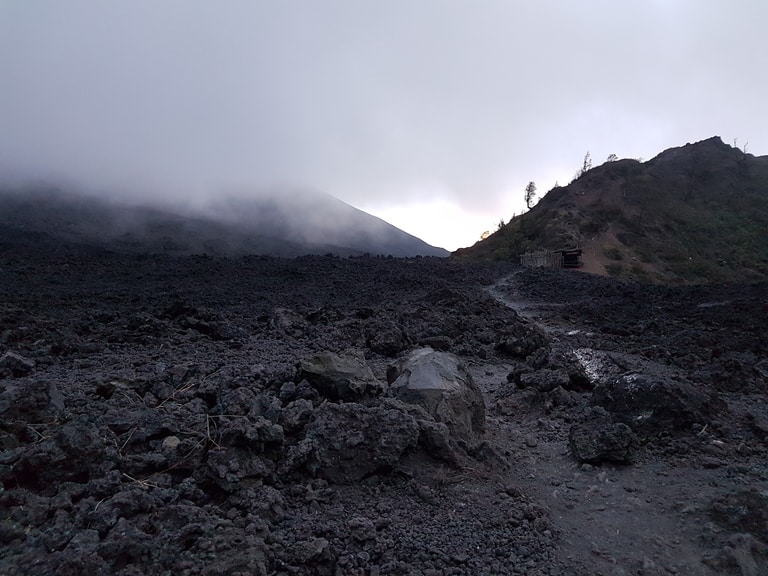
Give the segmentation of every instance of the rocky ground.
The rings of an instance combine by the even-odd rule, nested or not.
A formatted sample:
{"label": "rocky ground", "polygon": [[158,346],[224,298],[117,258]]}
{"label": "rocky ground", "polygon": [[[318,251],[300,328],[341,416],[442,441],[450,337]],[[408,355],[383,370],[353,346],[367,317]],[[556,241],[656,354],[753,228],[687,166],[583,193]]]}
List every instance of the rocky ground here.
{"label": "rocky ground", "polygon": [[567,575],[768,574],[768,301],[767,285],[674,288],[641,286],[575,272],[519,269],[509,264],[459,264],[448,260],[310,257],[297,259],[136,256],[6,239],[0,251],[0,574],[365,575]]}

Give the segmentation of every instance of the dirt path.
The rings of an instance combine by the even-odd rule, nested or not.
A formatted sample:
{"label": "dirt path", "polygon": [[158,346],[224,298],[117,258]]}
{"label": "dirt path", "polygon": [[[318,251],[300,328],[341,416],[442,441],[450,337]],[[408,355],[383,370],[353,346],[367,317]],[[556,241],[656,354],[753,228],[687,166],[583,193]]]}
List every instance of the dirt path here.
{"label": "dirt path", "polygon": [[[623,466],[578,464],[569,453],[568,433],[573,414],[588,404],[590,393],[575,395],[576,404],[565,410],[530,409],[521,419],[519,411],[496,421],[499,435],[508,435],[518,466],[513,468],[510,481],[518,485],[550,510],[552,523],[559,536],[559,558],[585,573],[609,576],[686,574],[709,575],[721,574],[726,565],[742,575],[767,574],[768,568],[749,536],[735,536],[726,546],[724,552],[712,547],[722,536],[721,529],[707,515],[713,501],[732,489],[768,490],[768,483],[762,462],[743,457],[739,463],[716,457],[733,453],[736,448],[706,429],[686,441],[691,452],[678,453],[670,446],[669,454],[651,448],[640,450],[632,464]],[[557,321],[558,312],[569,306],[568,302],[555,303],[531,300],[517,287],[517,273],[507,277],[488,290],[498,300],[544,328],[558,348],[574,350],[583,346],[583,334],[595,328],[580,323]],[[668,366],[650,362],[643,367],[647,370],[668,371]],[[598,355],[601,337],[592,333]],[[526,396],[520,404],[537,400]]]}

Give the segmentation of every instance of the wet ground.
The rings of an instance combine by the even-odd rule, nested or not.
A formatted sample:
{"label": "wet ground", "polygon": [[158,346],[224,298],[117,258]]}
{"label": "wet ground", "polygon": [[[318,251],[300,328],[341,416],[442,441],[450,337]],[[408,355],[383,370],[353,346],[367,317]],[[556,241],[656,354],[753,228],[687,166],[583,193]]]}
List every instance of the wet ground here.
{"label": "wet ground", "polygon": [[[242,258],[136,256],[7,240],[0,249],[0,574],[164,574],[471,575],[494,574],[571,575],[764,574],[768,565],[768,339],[768,287],[764,286],[648,287],[567,271],[523,270],[507,264],[469,265],[434,259]],[[485,431],[471,436],[440,435],[440,422],[388,397],[388,370],[410,351],[427,345],[457,356],[469,370],[485,399]],[[342,401],[311,385],[296,371],[299,360],[327,352],[360,359],[373,375],[377,392]]]}

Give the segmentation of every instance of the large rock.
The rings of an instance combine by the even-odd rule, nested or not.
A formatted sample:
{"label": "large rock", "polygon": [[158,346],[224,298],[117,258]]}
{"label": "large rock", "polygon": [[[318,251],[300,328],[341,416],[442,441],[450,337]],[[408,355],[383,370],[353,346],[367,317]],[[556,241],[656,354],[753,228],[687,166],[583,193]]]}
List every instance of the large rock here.
{"label": "large rock", "polygon": [[35,361],[11,351],[6,351],[0,358],[0,378],[7,377],[20,377],[25,376],[31,373],[35,367]]}
{"label": "large rock", "polygon": [[549,339],[545,332],[536,324],[525,322],[519,322],[507,329],[507,333],[503,334],[496,346],[497,350],[502,353],[513,357],[522,359],[527,358],[542,349],[549,350]]}
{"label": "large rock", "polygon": [[19,422],[25,425],[49,422],[54,420],[60,416],[64,409],[64,402],[63,397],[54,383],[43,381],[18,381],[4,386],[0,396],[0,419],[6,422]]}
{"label": "large rock", "polygon": [[725,528],[731,531],[751,534],[762,541],[768,543],[768,495],[755,489],[738,489],[722,495],[715,499],[710,505],[708,512],[710,517],[716,522]]}
{"label": "large rock", "polygon": [[651,436],[661,431],[688,429],[695,423],[701,423],[707,420],[713,401],[707,393],[687,382],[659,378],[642,374],[626,374],[613,379],[596,387],[592,397],[592,404],[600,406],[610,412],[615,420],[625,423],[641,436]]}
{"label": "large rock", "polygon": [[329,352],[324,352],[298,362],[297,379],[307,381],[324,397],[332,401],[355,401],[380,395],[383,391],[382,383],[376,379],[371,370],[366,364],[364,356],[358,351],[349,351],[343,355],[339,355]]}
{"label": "large rock", "polygon": [[436,351],[430,348],[421,348],[412,352],[406,357],[390,367],[387,377],[390,384],[389,394],[404,402],[422,406],[436,421],[444,423],[455,437],[468,439],[473,435],[485,431],[485,403],[481,392],[474,382],[471,375],[459,358],[449,353]]}
{"label": "large rock", "polygon": [[83,417],[79,420],[70,421],[50,430],[50,437],[39,442],[30,444],[19,450],[9,467],[0,466],[0,481],[6,482],[12,479],[16,485],[41,490],[48,486],[55,486],[62,482],[73,481],[84,483],[94,478],[100,478],[116,465],[116,454],[106,446],[100,430]]}
{"label": "large rock", "polygon": [[579,391],[589,391],[593,390],[595,384],[594,380],[587,370],[583,361],[584,355],[570,349],[566,350],[552,350],[548,359],[550,366],[558,368],[566,372],[570,382],[563,388]]}
{"label": "large rock", "polygon": [[550,392],[558,387],[568,388],[570,382],[570,378],[567,372],[561,369],[554,370],[550,369],[543,369],[528,373],[524,373],[520,375],[520,388],[533,388],[541,392]]}
{"label": "large rock", "polygon": [[245,447],[219,447],[209,451],[204,469],[198,470],[202,477],[206,477],[223,490],[227,492],[233,492],[254,486],[259,486],[265,478],[269,477],[274,472],[274,463],[269,459],[259,455]]}
{"label": "large rock", "polygon": [[395,322],[389,321],[372,324],[366,327],[366,341],[369,348],[376,353],[387,356],[393,356],[405,349],[408,345],[408,339],[400,327]]}
{"label": "large rock", "polygon": [[417,421],[405,411],[386,406],[367,407],[356,403],[337,404],[326,403],[315,411],[313,420],[307,427],[305,437],[288,456],[297,464],[305,465],[309,470],[332,482],[339,483],[355,482],[379,471],[390,470],[396,466],[403,455],[418,444],[420,430]]}
{"label": "large rock", "polygon": [[631,449],[634,443],[634,436],[631,430],[626,424],[614,422],[610,415],[602,408],[594,407],[583,422],[575,425],[570,429],[569,442],[572,455],[578,462],[597,464],[605,461],[622,463],[630,461]]}

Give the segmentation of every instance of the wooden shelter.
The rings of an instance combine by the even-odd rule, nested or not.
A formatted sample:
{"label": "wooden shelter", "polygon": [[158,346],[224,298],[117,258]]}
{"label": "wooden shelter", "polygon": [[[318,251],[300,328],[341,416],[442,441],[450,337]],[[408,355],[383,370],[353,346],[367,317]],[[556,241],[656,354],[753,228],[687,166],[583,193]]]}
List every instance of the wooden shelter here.
{"label": "wooden shelter", "polygon": [[524,266],[533,267],[573,268],[578,268],[583,265],[582,258],[582,249],[570,249],[568,250],[561,250],[555,251],[543,250],[527,253],[520,255],[520,264]]}

